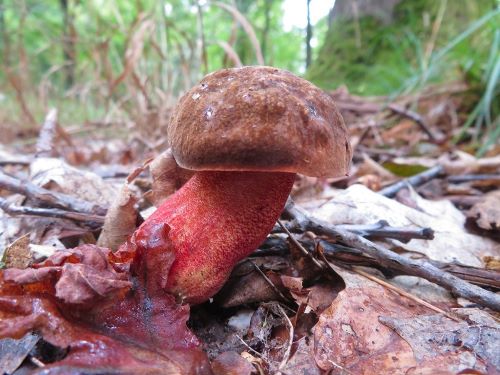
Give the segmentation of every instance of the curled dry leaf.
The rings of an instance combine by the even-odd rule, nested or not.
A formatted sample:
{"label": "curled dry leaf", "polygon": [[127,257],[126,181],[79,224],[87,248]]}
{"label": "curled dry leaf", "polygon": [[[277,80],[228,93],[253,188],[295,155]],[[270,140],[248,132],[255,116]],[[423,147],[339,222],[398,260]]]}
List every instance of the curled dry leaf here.
{"label": "curled dry leaf", "polygon": [[210,374],[209,365],[205,355],[198,349],[199,341],[186,327],[189,311],[189,306],[177,304],[174,297],[163,292],[161,286],[173,261],[173,254],[151,249],[152,255],[145,261],[140,244],[134,243],[117,253],[91,245],[85,245],[74,249],[56,252],[44,262],[23,270],[9,268],[0,273],[0,337],[20,338],[28,332],[36,330],[51,344],[68,349],[68,354],[64,359],[44,368],[45,373],[69,373],[75,369],[90,369],[102,372],[124,371],[136,374],[163,373]]}
{"label": "curled dry leaf", "polygon": [[483,229],[496,231],[500,231],[500,191],[493,191],[481,197],[481,201],[477,203],[471,208],[467,214],[468,217],[476,222],[479,227]]}
{"label": "curled dry leaf", "polygon": [[478,159],[468,153],[457,150],[452,153],[445,154],[439,158],[439,164],[443,165],[447,174],[454,175],[460,174],[481,173],[488,173],[493,171],[497,171],[500,167],[500,156],[491,157]]}
{"label": "curled dry leaf", "polygon": [[123,244],[136,228],[137,216],[137,212],[135,206],[137,199],[128,187],[128,184],[124,184],[118,196],[111,205],[107,212],[103,228],[97,244],[100,246],[109,248],[115,251],[122,244]]}
{"label": "curled dry leaf", "polygon": [[175,160],[170,149],[169,149],[156,157],[150,164],[150,169],[153,180],[152,193],[152,202],[155,206],[159,206],[165,199],[181,187],[185,182],[191,178],[194,172],[180,167]]}

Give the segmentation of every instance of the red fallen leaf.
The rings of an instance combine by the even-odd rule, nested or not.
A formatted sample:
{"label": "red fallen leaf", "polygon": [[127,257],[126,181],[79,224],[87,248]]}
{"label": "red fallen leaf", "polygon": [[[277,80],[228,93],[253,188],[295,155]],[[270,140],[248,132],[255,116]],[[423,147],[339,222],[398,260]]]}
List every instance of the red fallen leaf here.
{"label": "red fallen leaf", "polygon": [[250,362],[249,362],[237,353],[235,352],[223,352],[214,360],[212,365],[213,369],[215,375],[249,375],[254,372],[255,369]]}
{"label": "red fallen leaf", "polygon": [[[20,338],[28,332],[36,330],[51,344],[68,349],[68,354],[63,360],[44,368],[44,373],[78,373],[79,369],[96,369],[100,372],[124,372],[137,374],[158,373],[211,374],[210,366],[205,354],[199,348],[199,340],[185,327],[189,314],[189,306],[176,303],[174,297],[163,292],[165,277],[173,261],[173,253],[162,250],[169,244],[164,242],[164,236],[155,239],[156,247],[149,244],[148,257],[144,257],[140,239],[116,253],[91,245],[55,253],[44,262],[24,270],[9,269],[0,273],[0,337]],[[167,232],[169,228],[159,228],[159,234]]]}

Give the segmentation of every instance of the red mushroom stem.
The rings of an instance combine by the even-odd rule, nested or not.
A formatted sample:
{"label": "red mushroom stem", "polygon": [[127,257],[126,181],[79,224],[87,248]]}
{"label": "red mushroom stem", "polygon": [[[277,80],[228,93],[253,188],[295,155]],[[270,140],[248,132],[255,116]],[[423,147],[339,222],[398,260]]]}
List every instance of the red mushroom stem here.
{"label": "red mushroom stem", "polygon": [[201,303],[215,294],[222,286],[236,263],[247,256],[261,244],[272,228],[282,211],[292,187],[295,177],[295,173],[273,172],[228,172],[200,171],[195,174],[183,187],[165,201],[140,227],[129,240],[140,246],[143,254],[147,258],[147,251],[163,247],[165,251],[173,251],[176,257],[167,277],[163,276],[162,286],[168,291],[180,297],[183,301],[191,303]]}

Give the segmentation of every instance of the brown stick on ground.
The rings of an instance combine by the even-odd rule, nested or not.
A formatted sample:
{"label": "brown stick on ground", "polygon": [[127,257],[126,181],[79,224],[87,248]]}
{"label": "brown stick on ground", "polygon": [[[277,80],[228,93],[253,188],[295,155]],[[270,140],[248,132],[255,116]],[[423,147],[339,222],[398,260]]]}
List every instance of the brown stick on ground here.
{"label": "brown stick on ground", "polygon": [[398,191],[410,185],[414,187],[419,186],[435,178],[441,174],[444,170],[442,166],[438,165],[408,178],[402,180],[379,191],[378,193],[390,198],[396,195]]}
{"label": "brown stick on ground", "polygon": [[[434,237],[434,230],[428,227],[420,228],[412,228],[396,227],[390,226],[388,222],[384,220],[380,220],[373,224],[362,225],[358,224],[340,225],[336,227],[338,228],[349,231],[364,237],[377,238],[389,238],[396,239],[403,242],[407,242],[413,239],[423,239],[432,240]],[[284,229],[285,231],[289,230],[293,232],[296,229],[300,229],[278,221],[278,224],[273,228],[272,233],[280,233]]]}
{"label": "brown stick on ground", "polygon": [[62,193],[56,192],[42,188],[30,182],[18,179],[8,175],[0,171],[0,188],[13,192],[21,194],[35,201],[52,207],[61,208],[77,212],[100,215],[105,215],[107,210],[107,209],[96,204],[67,195]]}
{"label": "brown stick on ground", "polygon": [[500,296],[469,283],[447,272],[441,270],[428,262],[416,260],[404,257],[382,246],[376,244],[358,235],[336,227],[311,216],[306,212],[295,205],[290,199],[285,208],[285,214],[294,220],[294,224],[303,231],[310,231],[319,235],[323,235],[335,240],[356,248],[378,260],[383,266],[400,270],[408,275],[417,276],[424,278],[443,287],[456,295],[482,305],[490,308],[496,311],[500,311]]}
{"label": "brown stick on ground", "polygon": [[20,215],[48,217],[71,220],[72,221],[87,223],[92,227],[101,227],[104,222],[104,216],[95,215],[91,214],[67,211],[53,208],[37,208],[13,205],[3,198],[0,198],[0,209],[1,209],[8,214],[13,216]]}

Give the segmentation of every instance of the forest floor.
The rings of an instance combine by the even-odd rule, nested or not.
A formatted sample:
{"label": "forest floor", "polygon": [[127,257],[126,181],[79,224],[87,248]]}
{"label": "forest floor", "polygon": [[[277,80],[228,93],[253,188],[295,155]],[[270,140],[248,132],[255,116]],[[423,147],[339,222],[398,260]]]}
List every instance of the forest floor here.
{"label": "forest floor", "polygon": [[[101,288],[124,288],[118,273],[103,266],[101,277],[85,269],[84,254],[65,250],[95,244],[116,248],[153,209],[158,188],[153,180],[150,162],[166,148],[161,136],[164,114],[148,113],[136,124],[94,123],[69,128],[58,124],[56,111],[51,109],[40,129],[17,135],[11,128],[12,142],[0,144],[0,252],[4,268],[47,270],[45,275],[21,273],[31,281],[14,280],[25,289],[17,289],[0,277],[0,336],[17,338],[0,340],[0,368],[4,372],[21,374],[34,369],[84,371],[81,360],[92,361],[101,369],[138,373],[163,373],[159,368],[186,373],[210,373],[209,365],[215,374],[243,374],[476,373],[500,373],[498,350],[500,339],[500,144],[491,146],[484,157],[477,158],[470,153],[480,140],[470,128],[459,145],[454,144],[468,115],[464,84],[457,83],[431,87],[417,95],[395,98],[360,98],[341,88],[331,93],[349,128],[354,155],[349,177],[321,179],[299,176],[281,220],[258,250],[239,264],[222,290],[209,302],[189,308],[185,306],[174,311],[176,322],[167,352],[157,348],[163,337],[138,345],[138,340],[124,341],[120,332],[100,329],[74,312],[57,303],[52,280],[69,264],[79,267],[79,293],[94,293]],[[133,318],[151,331],[161,330],[165,321],[141,322],[149,318],[138,313]],[[182,179],[172,176],[171,186],[178,187]],[[52,264],[36,267],[50,256]],[[58,264],[54,254],[64,254]],[[94,319],[98,312],[89,309]]]}

